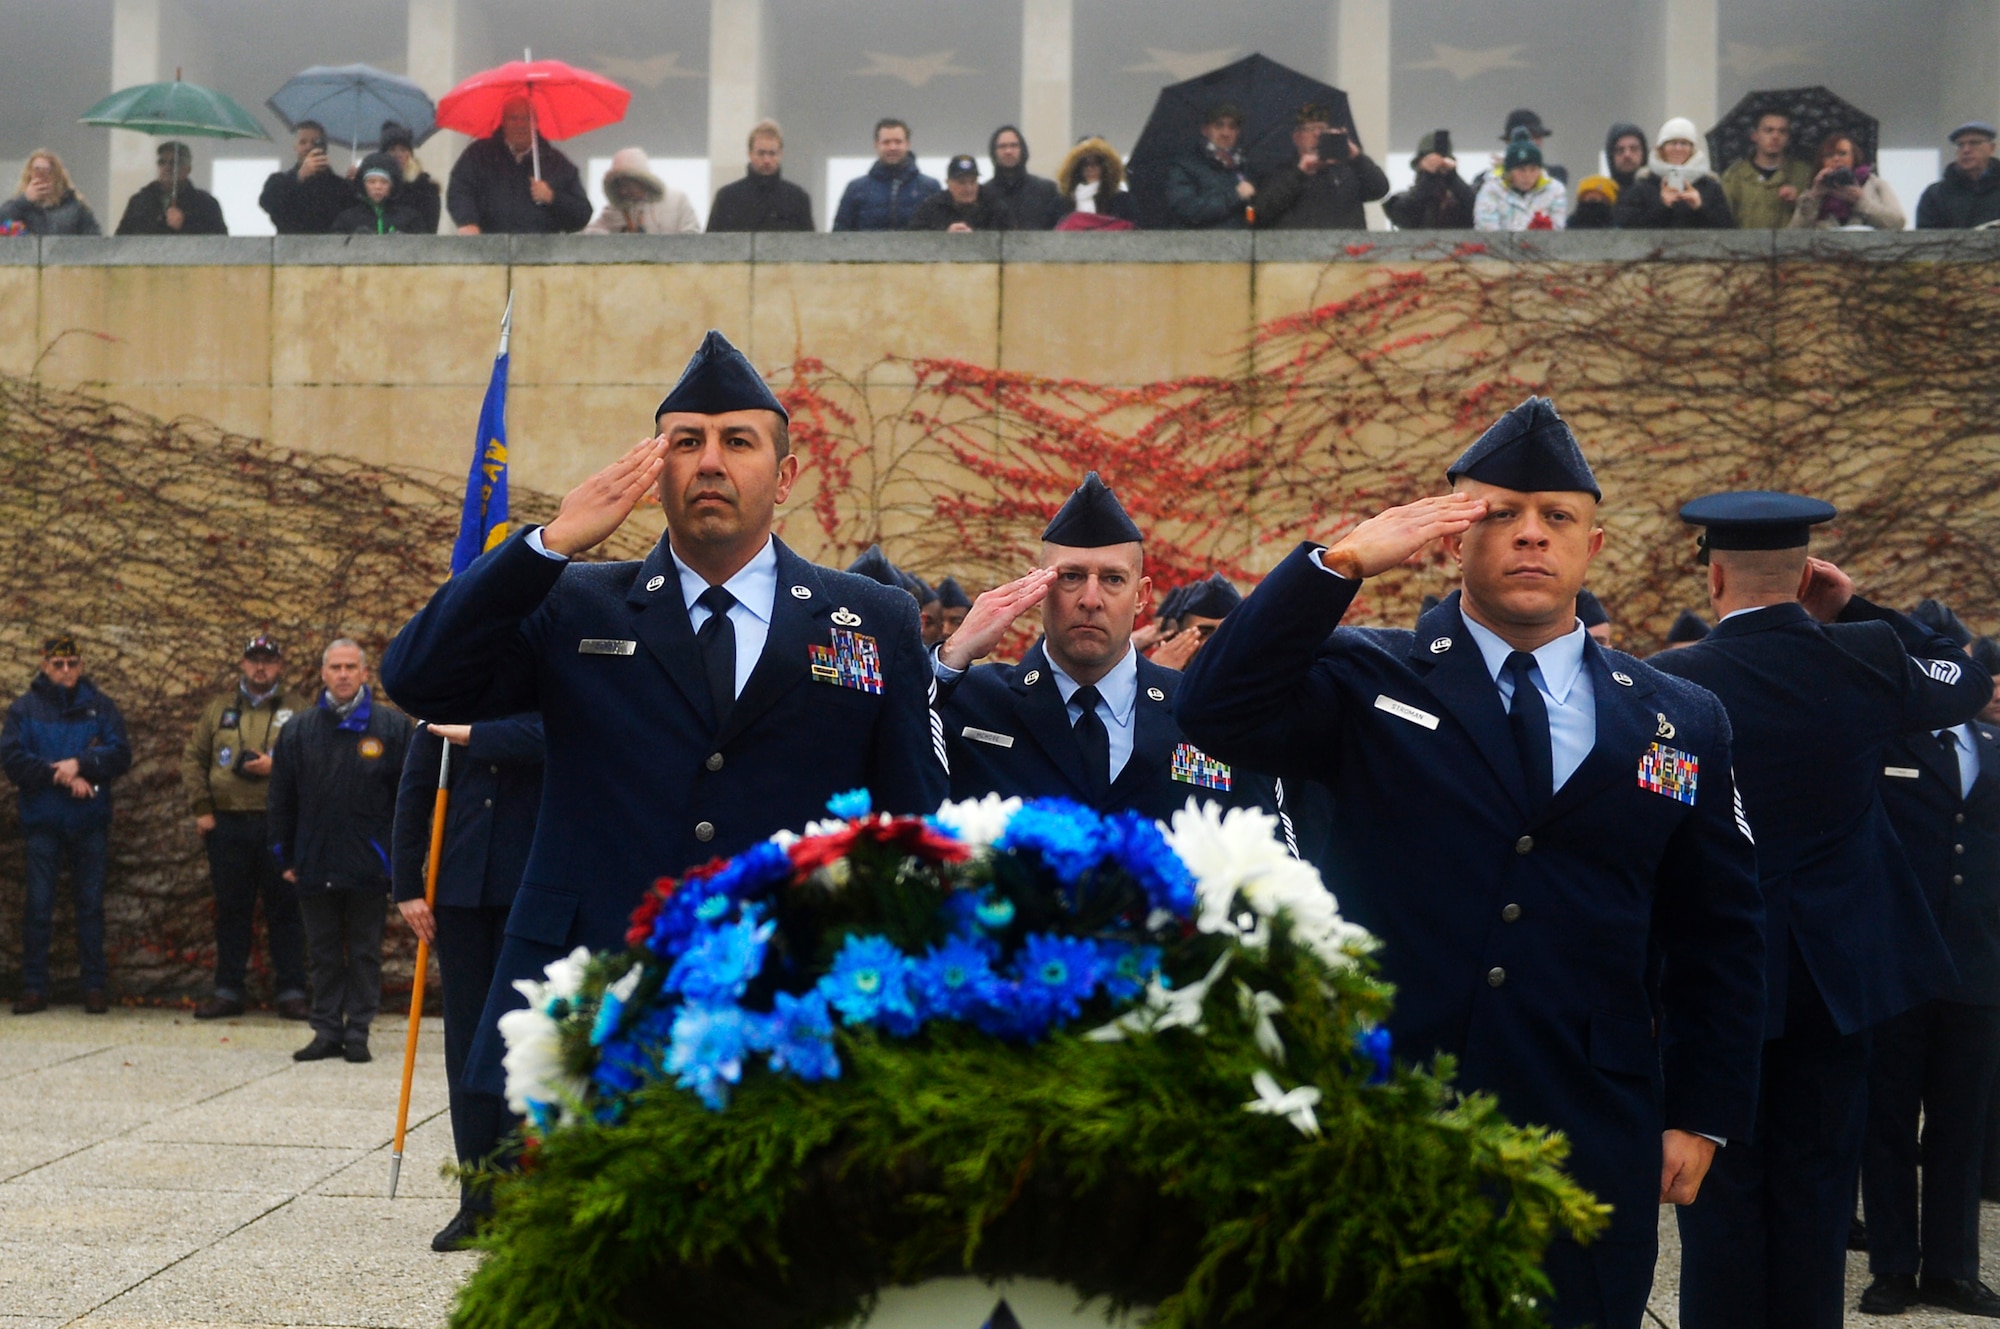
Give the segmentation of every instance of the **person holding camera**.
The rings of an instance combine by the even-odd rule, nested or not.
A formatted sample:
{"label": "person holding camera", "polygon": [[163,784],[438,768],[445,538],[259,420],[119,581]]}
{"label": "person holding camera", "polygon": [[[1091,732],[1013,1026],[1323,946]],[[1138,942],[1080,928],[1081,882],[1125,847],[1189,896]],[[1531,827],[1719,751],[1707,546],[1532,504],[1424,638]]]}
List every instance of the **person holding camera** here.
{"label": "person holding camera", "polygon": [[1315,102],[1299,107],[1292,139],[1298,159],[1266,180],[1257,192],[1257,227],[1273,229],[1367,229],[1363,204],[1385,198],[1390,187],[1382,169],[1361,151],[1349,128],[1334,126],[1332,110]]}
{"label": "person holding camera", "polygon": [[352,183],[331,170],[325,130],[317,121],[303,120],[295,126],[295,166],[269,175],[259,198],[260,206],[267,212],[279,234],[328,234],[336,220],[355,201],[356,191]]}
{"label": "person holding camera", "polygon": [[1417,175],[1412,187],[1389,197],[1384,204],[1385,214],[1398,229],[1472,229],[1475,192],[1472,185],[1459,176],[1449,129],[1438,129],[1420,139],[1411,164]]}
{"label": "person holding camera", "polygon": [[1631,189],[1620,191],[1614,217],[1618,229],[1731,229],[1736,224],[1721,182],[1712,170],[1693,121],[1684,117],[1673,117],[1664,124],[1647,166],[1638,172]]}
{"label": "person holding camera", "polygon": [[273,747],[303,700],[282,681],[283,655],[278,641],[261,632],[244,646],[237,685],[207,704],[182,752],[180,778],[207,856],[215,898],[216,966],[213,996],[194,1010],[195,1019],[208,1020],[243,1015],[256,900],[263,899],[275,1004],[280,1017],[303,1021],[308,1015],[303,926],[294,885],[284,879],[270,850],[266,811]]}
{"label": "person holding camera", "polygon": [[1837,229],[1857,227],[1898,231],[1905,229],[1906,218],[1899,200],[1883,176],[1869,163],[1863,161],[1851,136],[1835,132],[1820,144],[1811,183],[1801,194],[1790,228]]}

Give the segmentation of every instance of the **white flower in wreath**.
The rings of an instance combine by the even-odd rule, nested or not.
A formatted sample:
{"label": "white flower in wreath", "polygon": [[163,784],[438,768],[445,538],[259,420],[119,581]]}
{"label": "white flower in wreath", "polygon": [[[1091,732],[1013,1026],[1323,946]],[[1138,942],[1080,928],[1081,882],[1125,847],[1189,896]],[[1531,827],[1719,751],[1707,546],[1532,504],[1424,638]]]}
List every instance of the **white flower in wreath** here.
{"label": "white flower in wreath", "polygon": [[591,955],[587,947],[578,947],[569,955],[552,963],[545,968],[545,981],[517,980],[514,985],[529,1002],[526,1008],[503,1014],[497,1025],[508,1047],[502,1063],[506,1074],[505,1093],[511,1111],[529,1117],[536,1106],[568,1118],[567,1103],[580,1101],[588,1086],[584,1079],[564,1072],[560,1024],[551,1013],[559,1001],[572,1001],[581,989],[583,971]]}
{"label": "white flower in wreath", "polygon": [[1252,1075],[1252,1083],[1258,1098],[1243,1105],[1246,1111],[1283,1117],[1306,1137],[1318,1137],[1322,1132],[1313,1109],[1321,1101],[1321,1090],[1308,1084],[1285,1092],[1268,1072],[1259,1069]]}
{"label": "white flower in wreath", "polygon": [[986,851],[1005,831],[1010,821],[1024,803],[1020,798],[989,794],[979,799],[944,803],[933,818],[935,822],[976,851]]}
{"label": "white flower in wreath", "polygon": [[[1175,813],[1165,839],[1195,877],[1198,897],[1197,927],[1204,932],[1235,937],[1249,949],[1260,950],[1269,942],[1264,921],[1283,911],[1290,916],[1296,938],[1324,962],[1335,967],[1348,964],[1353,950],[1365,947],[1371,939],[1365,930],[1340,918],[1336,903],[1314,867],[1294,857],[1277,834],[1277,818],[1252,807],[1223,810],[1214,803],[1199,804],[1191,797],[1186,807]],[[1239,898],[1251,908],[1252,917],[1231,917]]]}

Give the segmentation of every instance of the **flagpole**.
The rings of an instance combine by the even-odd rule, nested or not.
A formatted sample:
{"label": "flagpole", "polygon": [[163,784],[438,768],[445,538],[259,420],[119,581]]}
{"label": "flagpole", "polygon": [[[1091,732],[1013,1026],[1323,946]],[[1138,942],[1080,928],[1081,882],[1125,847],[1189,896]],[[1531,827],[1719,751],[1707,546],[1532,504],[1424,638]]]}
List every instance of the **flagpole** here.
{"label": "flagpole", "polygon": [[[532,93],[528,98],[530,106],[531,136],[531,152],[533,164],[533,178],[538,181],[542,178],[540,170],[538,138],[539,134]],[[531,48],[524,47],[524,64],[532,64]]]}
{"label": "flagpole", "polygon": [[[416,1055],[427,975],[429,943],[420,936],[415,961],[415,975],[410,1003],[389,1184],[389,1199],[395,1198],[404,1152]],[[425,904],[434,921],[434,901],[444,839],[449,798],[448,778],[452,743],[443,741],[432,820],[425,880]]]}

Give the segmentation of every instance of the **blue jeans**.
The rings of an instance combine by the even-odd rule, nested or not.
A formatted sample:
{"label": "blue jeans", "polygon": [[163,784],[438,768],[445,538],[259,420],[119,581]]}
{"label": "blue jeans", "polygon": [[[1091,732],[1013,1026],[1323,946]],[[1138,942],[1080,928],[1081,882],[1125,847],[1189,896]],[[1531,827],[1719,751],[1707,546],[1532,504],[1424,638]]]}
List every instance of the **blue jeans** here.
{"label": "blue jeans", "polygon": [[64,858],[68,861],[76,920],[80,977],[85,991],[106,989],[108,977],[104,951],[104,918],[103,899],[109,822],[92,825],[24,828],[26,847],[26,902],[23,935],[23,990],[46,995],[50,988],[49,961],[58,878]]}

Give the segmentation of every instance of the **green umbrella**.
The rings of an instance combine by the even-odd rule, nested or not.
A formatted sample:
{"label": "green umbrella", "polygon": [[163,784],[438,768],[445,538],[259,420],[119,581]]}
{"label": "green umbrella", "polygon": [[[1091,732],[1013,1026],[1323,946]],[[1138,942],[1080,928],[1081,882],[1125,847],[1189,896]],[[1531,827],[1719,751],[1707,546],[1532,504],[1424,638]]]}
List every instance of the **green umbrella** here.
{"label": "green umbrella", "polygon": [[138,85],[115,92],[89,109],[80,119],[83,124],[133,130],[158,136],[269,139],[269,134],[254,117],[226,94],[198,85],[181,81],[177,73],[175,81]]}

